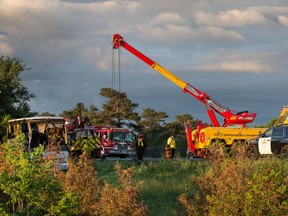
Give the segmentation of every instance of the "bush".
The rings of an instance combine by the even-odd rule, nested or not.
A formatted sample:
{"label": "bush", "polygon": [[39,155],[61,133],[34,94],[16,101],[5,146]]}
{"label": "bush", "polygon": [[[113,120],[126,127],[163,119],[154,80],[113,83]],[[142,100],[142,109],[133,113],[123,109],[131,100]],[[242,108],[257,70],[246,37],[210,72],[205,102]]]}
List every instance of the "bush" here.
{"label": "bush", "polygon": [[26,139],[20,134],[13,143],[7,143],[3,144],[2,160],[0,171],[1,169],[0,178],[0,193],[3,194],[0,207],[2,212],[11,213],[17,213],[31,215],[40,215],[51,211],[49,210],[56,207],[58,202],[64,193],[58,180],[51,171],[51,163],[45,163],[42,158],[43,152],[43,148],[37,148],[32,154],[24,150],[23,141]]}
{"label": "bush", "polygon": [[287,215],[288,209],[288,179],[287,175],[288,171],[287,162],[276,158],[272,159],[264,159],[255,162],[245,158],[243,155],[245,151],[239,148],[233,158],[226,158],[220,157],[209,161],[209,168],[204,175],[197,177],[193,177],[192,183],[197,185],[198,191],[193,197],[183,194],[177,198],[190,215]]}
{"label": "bush", "polygon": [[74,194],[78,196],[78,202],[79,200],[78,206],[76,205],[74,206],[75,208],[74,214],[85,215],[99,215],[99,210],[98,203],[100,199],[101,187],[102,189],[103,185],[96,177],[96,173],[94,165],[94,161],[90,157],[88,151],[86,151],[80,156],[78,161],[70,161],[69,165],[69,169],[66,174],[60,175],[58,176],[63,183],[64,190],[68,193]]}
{"label": "bush", "polygon": [[137,186],[134,182],[133,177],[133,169],[129,168],[125,170],[122,170],[120,165],[121,164],[117,163],[114,168],[117,174],[119,183],[120,183],[119,187],[112,187],[108,184],[105,185],[101,193],[101,199],[99,203],[100,215],[123,216],[131,215],[138,216],[143,216],[147,215],[148,211],[147,207],[144,204],[140,197],[139,192]]}

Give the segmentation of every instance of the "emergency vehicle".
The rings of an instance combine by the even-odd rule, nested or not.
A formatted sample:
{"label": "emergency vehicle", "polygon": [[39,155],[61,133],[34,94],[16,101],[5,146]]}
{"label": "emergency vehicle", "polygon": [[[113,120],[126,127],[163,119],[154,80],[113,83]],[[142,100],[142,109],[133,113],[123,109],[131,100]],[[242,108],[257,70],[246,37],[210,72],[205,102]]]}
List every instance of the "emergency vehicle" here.
{"label": "emergency vehicle", "polygon": [[123,158],[136,155],[134,140],[135,138],[134,132],[126,128],[120,128],[116,126],[104,125],[105,126],[95,125],[86,125],[84,122],[81,127],[78,123],[74,123],[78,121],[66,118],[66,128],[69,128],[68,135],[68,141],[70,149],[71,154],[76,154],[78,155],[82,153],[84,149],[89,150],[92,156],[104,158],[108,156],[117,156]]}
{"label": "emergency vehicle", "polygon": [[276,155],[283,159],[288,158],[288,119],[287,115],[288,111],[288,106],[283,106],[280,114],[274,125],[268,129],[263,133],[260,134],[259,137],[250,139],[248,142],[248,156],[251,158],[257,159],[263,156],[269,156]]}
{"label": "emergency vehicle", "polygon": [[94,131],[97,137],[99,137],[101,145],[101,157],[112,156],[118,156],[122,158],[135,155],[135,142],[134,144],[135,137],[134,133],[130,130],[126,128],[121,128],[114,126],[94,126]]}

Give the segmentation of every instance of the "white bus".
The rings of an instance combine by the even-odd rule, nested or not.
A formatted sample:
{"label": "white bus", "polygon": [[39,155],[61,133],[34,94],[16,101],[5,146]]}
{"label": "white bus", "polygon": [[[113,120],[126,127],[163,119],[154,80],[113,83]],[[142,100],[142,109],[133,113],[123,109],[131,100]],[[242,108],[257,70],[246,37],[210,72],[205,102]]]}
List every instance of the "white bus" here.
{"label": "white bus", "polygon": [[68,170],[68,158],[69,154],[67,144],[67,134],[65,124],[65,119],[61,117],[47,116],[36,116],[38,117],[33,117],[13,119],[8,121],[7,135],[9,140],[13,140],[17,133],[21,132],[25,134],[26,140],[25,146],[27,151],[32,151],[41,144],[44,146],[45,151],[44,155],[47,156],[52,155],[56,160],[60,170]]}

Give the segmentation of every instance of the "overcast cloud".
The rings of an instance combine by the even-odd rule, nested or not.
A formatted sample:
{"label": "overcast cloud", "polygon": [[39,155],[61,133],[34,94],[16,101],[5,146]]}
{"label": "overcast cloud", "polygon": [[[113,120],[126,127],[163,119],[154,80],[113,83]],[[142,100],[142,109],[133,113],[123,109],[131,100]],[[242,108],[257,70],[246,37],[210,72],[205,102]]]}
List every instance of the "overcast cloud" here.
{"label": "overcast cloud", "polygon": [[[236,111],[248,110],[259,113],[253,123],[257,125],[265,124],[272,118],[276,118],[279,114],[281,107],[288,104],[287,95],[288,65],[287,61],[288,51],[288,0],[253,0],[247,1],[227,0],[156,0],[112,0],[108,1],[92,0],[0,0],[0,54],[21,58],[30,69],[22,74],[23,82],[37,97],[31,101],[31,111],[57,113],[73,108],[80,101],[87,107],[94,103],[99,109],[106,99],[99,96],[100,88],[112,86],[112,59],[111,36],[116,33],[121,34],[127,42],[182,79],[209,95],[220,104]],[[134,102],[139,103],[139,113],[146,107],[166,112],[172,121],[176,115],[189,113],[195,118],[209,122],[204,105],[189,95],[184,94],[179,87],[175,85],[122,48],[121,55],[121,89]],[[222,123],[222,116],[218,118]]]}

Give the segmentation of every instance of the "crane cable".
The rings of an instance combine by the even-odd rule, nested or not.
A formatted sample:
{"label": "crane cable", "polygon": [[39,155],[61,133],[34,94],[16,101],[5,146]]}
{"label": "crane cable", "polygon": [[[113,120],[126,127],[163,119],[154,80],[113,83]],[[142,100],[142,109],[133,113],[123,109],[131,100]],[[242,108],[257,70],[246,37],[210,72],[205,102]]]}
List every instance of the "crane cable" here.
{"label": "crane cable", "polygon": [[[121,47],[120,47],[116,50],[118,50],[118,94],[116,94],[117,90],[116,89],[116,67],[114,50],[112,47],[112,83],[113,97],[115,97],[115,102],[114,109],[117,113],[119,110],[120,99],[121,87],[121,53]],[[115,92],[116,95],[114,95]]]}

